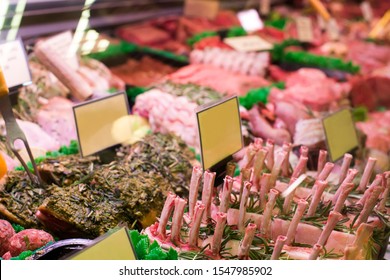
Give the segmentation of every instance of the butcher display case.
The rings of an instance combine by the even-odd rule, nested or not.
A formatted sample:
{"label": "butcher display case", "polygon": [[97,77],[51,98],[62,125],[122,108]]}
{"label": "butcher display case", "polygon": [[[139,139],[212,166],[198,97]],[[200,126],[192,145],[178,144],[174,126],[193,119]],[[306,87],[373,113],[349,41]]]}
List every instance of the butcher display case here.
{"label": "butcher display case", "polygon": [[[131,244],[132,256],[147,260],[299,260],[390,259],[386,253],[390,232],[390,97],[390,4],[385,1],[328,1],[189,0],[84,0],[0,0],[0,111],[0,258],[5,259],[65,259],[73,252],[88,249],[120,228]],[[24,68],[29,80],[10,87],[9,69],[16,71]],[[205,2],[193,13],[187,11],[189,2]],[[21,47],[18,53],[5,48],[8,43]],[[27,141],[11,143],[15,137]]]}

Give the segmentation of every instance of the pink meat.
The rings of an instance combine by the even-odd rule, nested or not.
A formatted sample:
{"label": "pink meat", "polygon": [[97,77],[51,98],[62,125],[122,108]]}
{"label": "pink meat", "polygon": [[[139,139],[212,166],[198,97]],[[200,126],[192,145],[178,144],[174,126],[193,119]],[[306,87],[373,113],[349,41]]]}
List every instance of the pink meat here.
{"label": "pink meat", "polygon": [[386,111],[384,112],[380,112],[370,113],[368,121],[362,122],[358,122],[357,126],[367,137],[366,144],[365,142],[367,148],[379,150],[387,154],[390,150],[390,111]]}
{"label": "pink meat", "polygon": [[73,112],[73,104],[70,100],[60,97],[54,97],[48,101],[49,103],[43,106],[39,111],[36,118],[38,123],[44,131],[54,138],[60,145],[69,145],[70,142],[77,139],[77,134],[75,122]]}
{"label": "pink meat", "polygon": [[[17,120],[17,122],[24,133],[26,137],[30,147],[34,147],[41,148],[48,151],[58,150],[60,147],[60,143],[53,137],[45,131],[38,125],[34,123],[26,121]],[[24,144],[20,141],[17,140],[15,143],[15,148],[19,150],[25,148]]]}
{"label": "pink meat", "polygon": [[15,232],[12,226],[8,221],[4,220],[0,220],[0,255],[2,255],[8,251],[9,243],[10,238],[14,235],[15,235]]}
{"label": "pink meat", "polygon": [[39,248],[45,245],[49,242],[55,242],[52,236],[44,231],[40,230],[32,229],[26,229],[12,236],[9,241],[8,249],[12,256],[17,256],[24,251],[29,250],[34,250]]}
{"label": "pink meat", "polygon": [[241,75],[243,74],[236,74],[216,67],[211,65],[200,64],[198,65],[190,65],[182,68],[176,72],[167,76],[167,79],[173,82],[181,84],[193,83],[198,85],[210,87],[221,93],[231,96],[236,95],[244,95],[251,89],[263,87],[269,85],[269,82],[260,77]]}
{"label": "pink meat", "polygon": [[286,89],[282,90],[275,88],[271,89],[270,100],[272,101],[283,100],[287,100],[291,99],[300,102],[314,111],[326,111],[335,106],[340,99],[345,98],[349,89],[349,84],[340,84],[331,79],[327,78],[325,74],[322,71],[314,69],[302,68],[287,78],[286,83]]}

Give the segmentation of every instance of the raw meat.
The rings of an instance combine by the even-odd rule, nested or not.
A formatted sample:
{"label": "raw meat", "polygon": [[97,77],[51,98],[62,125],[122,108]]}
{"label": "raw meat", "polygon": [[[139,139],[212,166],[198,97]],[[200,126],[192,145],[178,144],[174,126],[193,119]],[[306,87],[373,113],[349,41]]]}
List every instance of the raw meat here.
{"label": "raw meat", "polygon": [[[354,77],[350,80],[352,85],[351,94],[351,99],[354,106],[363,106],[367,107],[371,111],[372,111],[381,106],[390,107],[390,65],[377,69],[370,74],[362,77],[363,76]],[[390,57],[389,55],[388,61],[390,61]],[[390,47],[389,50],[390,53]]]}
{"label": "raw meat", "polygon": [[175,72],[177,68],[164,63],[158,60],[152,58],[148,56],[143,56],[140,60],[132,59],[128,59],[127,62],[121,65],[109,68],[114,74],[124,81],[126,84],[134,86],[145,87],[151,86],[154,82],[155,83],[159,82],[165,75]]}
{"label": "raw meat", "polygon": [[390,153],[390,111],[386,111],[384,112],[380,112],[370,113],[367,121],[357,123],[357,128],[363,131],[363,132],[367,137],[366,141],[365,146],[370,149],[375,149],[381,151],[385,153]]}
{"label": "raw meat", "polygon": [[262,87],[269,85],[269,82],[260,77],[255,77],[232,73],[210,65],[200,64],[202,65],[191,65],[184,67],[172,74],[167,76],[167,79],[172,81],[172,82],[181,84],[192,83],[212,88],[219,92],[229,96],[238,95],[245,95],[249,90]]}
{"label": "raw meat", "polygon": [[119,37],[127,41],[146,46],[152,46],[169,40],[171,35],[165,31],[149,25],[140,24],[142,25],[128,25],[120,27],[116,32]]}
{"label": "raw meat", "polygon": [[60,97],[55,97],[50,99],[46,105],[42,106],[38,113],[36,117],[37,123],[41,126],[43,130],[51,136],[61,145],[69,145],[72,140],[77,140],[77,135],[76,126],[73,113],[73,104],[70,100]]}
{"label": "raw meat", "polygon": [[32,251],[41,247],[45,245],[49,242],[55,242],[52,236],[44,231],[40,230],[32,229],[26,229],[12,236],[9,240],[8,249],[12,256],[17,256],[24,251],[28,250]]}
{"label": "raw meat", "polygon": [[188,101],[186,97],[177,97],[156,89],[153,89],[137,97],[133,110],[134,114],[137,114],[148,119],[154,132],[169,133],[173,133],[179,136],[190,146],[199,149],[199,146],[197,134],[197,125],[196,116],[194,112],[197,107],[195,103]]}
{"label": "raw meat", "polygon": [[8,221],[4,220],[0,220],[0,255],[2,255],[8,251],[8,246],[9,240],[15,233],[15,232],[12,226]]}
{"label": "raw meat", "polygon": [[195,50],[191,52],[190,56],[190,60],[192,64],[210,64],[223,69],[242,74],[246,75],[255,76],[265,76],[266,69],[270,62],[270,57],[269,53],[265,52],[255,53],[245,53],[239,52],[232,50],[225,50],[217,48],[207,48],[203,50]]}

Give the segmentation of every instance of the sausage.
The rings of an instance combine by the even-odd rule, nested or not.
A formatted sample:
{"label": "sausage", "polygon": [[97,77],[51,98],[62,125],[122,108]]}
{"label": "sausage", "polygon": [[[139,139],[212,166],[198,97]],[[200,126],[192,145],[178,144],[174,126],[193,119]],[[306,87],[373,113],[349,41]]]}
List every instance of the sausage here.
{"label": "sausage", "polygon": [[33,229],[26,229],[16,234],[9,239],[8,248],[12,256],[17,256],[24,251],[29,250],[35,250],[45,245],[49,242],[54,241],[53,237],[48,233],[45,232],[45,231]]}
{"label": "sausage", "polygon": [[0,255],[2,255],[7,252],[7,251],[9,240],[14,234],[15,236],[15,232],[12,226],[8,221],[4,220],[0,220]]}

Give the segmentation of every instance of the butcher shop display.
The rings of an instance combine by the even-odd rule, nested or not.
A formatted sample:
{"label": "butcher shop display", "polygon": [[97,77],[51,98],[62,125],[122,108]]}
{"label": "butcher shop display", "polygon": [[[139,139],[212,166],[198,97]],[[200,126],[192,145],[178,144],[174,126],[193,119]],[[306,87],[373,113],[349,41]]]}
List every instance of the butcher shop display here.
{"label": "butcher shop display", "polygon": [[[76,239],[84,246],[119,227],[127,226],[138,259],[153,260],[373,260],[390,258],[386,253],[390,236],[390,8],[388,1],[360,1],[323,1],[323,9],[312,1],[271,1],[270,12],[260,15],[262,27],[254,31],[245,30],[236,13],[253,7],[255,1],[224,1],[214,17],[190,16],[181,10],[174,14],[165,13],[155,16],[159,4],[144,12],[141,2],[134,4],[140,11],[136,18],[120,16],[115,24],[102,15],[96,20],[92,14],[88,25],[79,24],[67,46],[57,46],[53,41],[56,31],[43,29],[35,37],[21,38],[25,44],[32,83],[14,88],[9,97],[16,120],[27,140],[32,153],[31,159],[22,142],[16,140],[14,152],[9,145],[9,124],[0,116],[0,258],[6,260],[40,259],[58,243]],[[100,99],[119,92],[126,92],[129,116],[112,128],[111,134],[119,137],[125,128],[131,131],[132,138],[87,157],[81,157],[78,140],[82,132],[77,127],[74,116],[74,106]],[[242,149],[207,170],[202,170],[202,150],[196,113],[225,99],[237,97],[241,123]],[[342,147],[341,158],[331,162],[330,136],[325,133],[323,120],[342,110],[349,111],[356,131],[356,144],[353,149]],[[258,37],[268,45],[245,51],[248,35]],[[34,172],[35,161],[41,182],[33,181],[26,171]],[[214,150],[229,144],[225,138],[214,142]],[[227,45],[231,38],[238,39],[243,46]],[[7,89],[5,81],[0,80],[0,89]],[[208,131],[218,138],[220,131]],[[236,2],[246,2],[238,10]],[[339,122],[338,132],[346,124]],[[96,136],[92,142],[102,141]],[[0,70],[5,73],[7,64]]]}

